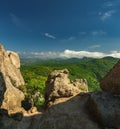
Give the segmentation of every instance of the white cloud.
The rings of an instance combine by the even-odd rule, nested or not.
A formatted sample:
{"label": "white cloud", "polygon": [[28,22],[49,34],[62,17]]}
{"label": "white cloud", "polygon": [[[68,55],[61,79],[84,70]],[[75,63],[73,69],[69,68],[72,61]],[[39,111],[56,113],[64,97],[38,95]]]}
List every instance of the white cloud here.
{"label": "white cloud", "polygon": [[103,36],[107,34],[108,33],[102,30],[91,30],[93,31],[83,32],[78,33],[82,36]]}
{"label": "white cloud", "polygon": [[101,11],[97,14],[99,15],[101,20],[104,21],[108,19],[113,16],[113,14],[117,12],[120,5],[120,0],[112,0],[114,1],[110,0],[106,0],[103,4],[102,7],[102,11]]}
{"label": "white cloud", "polygon": [[31,28],[29,27],[28,26],[21,18],[17,16],[13,13],[8,14],[10,15],[11,20],[14,25],[28,32],[32,32]]}
{"label": "white cloud", "polygon": [[45,33],[44,35],[49,38],[52,39],[56,39],[56,37],[48,33]]}
{"label": "white cloud", "polygon": [[91,34],[93,36],[102,36],[108,34],[104,31],[100,30],[101,31],[92,31]]}
{"label": "white cloud", "polygon": [[88,33],[86,32],[82,31],[84,32],[80,32],[80,35],[86,35]]}
{"label": "white cloud", "polygon": [[77,37],[73,36],[69,36],[71,37],[67,37],[63,39],[61,39],[61,42],[69,42],[73,41],[77,39]]}
{"label": "white cloud", "polygon": [[112,1],[108,1],[104,2],[103,7],[104,8],[109,8],[118,7],[120,4],[120,0],[114,0]]}
{"label": "white cloud", "polygon": [[117,11],[113,10],[111,10],[104,12],[105,13],[99,12],[98,15],[99,15],[101,20],[104,21],[108,19],[113,16],[113,14]]}
{"label": "white cloud", "polygon": [[10,16],[12,21],[16,26],[21,27],[23,25],[19,17],[18,18],[15,14],[11,13],[10,12]]}
{"label": "white cloud", "polygon": [[100,58],[105,56],[104,53],[96,52],[82,51],[77,51],[69,50],[65,50],[62,54],[61,52],[61,57],[68,58],[80,58],[87,57]]}
{"label": "white cloud", "polygon": [[108,1],[106,2],[105,2],[103,6],[106,7],[112,7],[116,4],[113,2]]}
{"label": "white cloud", "polygon": [[[78,51],[70,50],[66,50],[62,52],[35,52],[27,53],[23,52],[25,53],[20,53],[21,57],[32,58],[33,56],[33,58],[48,59],[63,58],[81,58],[85,57],[96,58],[102,58],[108,56],[119,58],[120,58],[120,51],[112,51],[108,53],[99,52],[95,51],[97,52],[83,51]],[[95,45],[97,46],[92,46],[95,47],[101,47],[98,45],[99,46]]]}
{"label": "white cloud", "polygon": [[93,45],[88,48],[93,49],[94,49],[102,47],[99,45]]}
{"label": "white cloud", "polygon": [[72,36],[67,39],[70,41],[76,39],[76,37]]}
{"label": "white cloud", "polygon": [[110,56],[117,58],[120,58],[120,51],[111,51],[110,54],[107,55]]}

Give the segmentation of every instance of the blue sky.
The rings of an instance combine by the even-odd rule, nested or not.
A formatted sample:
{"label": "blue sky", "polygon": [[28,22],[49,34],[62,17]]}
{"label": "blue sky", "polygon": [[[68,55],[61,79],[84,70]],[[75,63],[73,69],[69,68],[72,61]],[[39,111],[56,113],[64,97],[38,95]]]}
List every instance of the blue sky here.
{"label": "blue sky", "polygon": [[11,50],[16,51],[22,53],[22,52],[27,53],[36,53],[39,55],[44,54],[48,55],[52,53],[50,56],[56,55],[59,53],[73,52],[77,53],[81,51],[90,52],[97,52],[111,54],[115,53],[118,54],[120,50],[120,0],[0,0],[0,42],[4,45],[7,50]]}

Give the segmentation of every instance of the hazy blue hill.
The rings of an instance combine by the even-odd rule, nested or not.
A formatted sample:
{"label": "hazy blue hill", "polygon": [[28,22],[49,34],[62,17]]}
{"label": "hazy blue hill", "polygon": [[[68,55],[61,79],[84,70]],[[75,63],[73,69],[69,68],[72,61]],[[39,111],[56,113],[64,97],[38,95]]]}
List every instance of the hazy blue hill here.
{"label": "hazy blue hill", "polygon": [[36,64],[47,63],[52,62],[50,63],[54,63],[58,62],[56,63],[60,62],[58,63],[68,62],[66,63],[71,62],[69,63],[73,62],[75,63],[76,62],[81,62],[93,60],[93,58],[89,58],[85,57],[81,58],[82,59],[77,58],[63,59],[59,58],[53,59],[47,59],[33,58],[24,58],[22,57],[20,58],[22,65],[31,65]]}

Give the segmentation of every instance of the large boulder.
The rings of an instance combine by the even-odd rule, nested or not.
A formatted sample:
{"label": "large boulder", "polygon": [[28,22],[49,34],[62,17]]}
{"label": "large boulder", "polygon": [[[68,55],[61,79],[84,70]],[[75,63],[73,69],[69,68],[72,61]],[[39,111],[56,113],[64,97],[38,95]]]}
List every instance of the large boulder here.
{"label": "large boulder", "polygon": [[0,74],[1,72],[0,77],[0,94],[1,92],[0,99],[1,102],[0,103],[1,108],[3,108],[9,110],[13,110],[17,109],[18,110],[21,106],[21,102],[24,98],[24,95],[19,89],[15,88],[21,86],[19,85],[24,85],[24,80],[20,72],[20,62],[18,54],[13,52],[9,52],[5,51],[5,50],[1,44],[0,46]]}
{"label": "large boulder", "polygon": [[90,112],[90,116],[94,118],[92,119],[96,121],[103,127],[106,127],[113,128],[117,129],[120,128],[120,96],[118,95],[113,95],[112,93],[97,91],[91,94],[89,99],[88,100],[88,105],[87,103]]}
{"label": "large boulder", "polygon": [[6,111],[2,111],[2,114],[0,114],[0,128],[3,129],[100,129],[97,123],[91,120],[85,109],[86,109],[86,103],[89,97],[89,93],[80,93],[82,94],[78,94],[78,95],[71,98],[60,98],[54,101],[63,101],[60,103],[55,102],[56,104],[47,109],[43,114],[39,113],[32,115],[23,116],[23,119],[21,113],[19,113],[8,116]]}
{"label": "large boulder", "polygon": [[65,101],[60,103],[58,103],[52,106],[43,114],[41,120],[40,118],[40,123],[35,128],[35,123],[33,124],[34,128],[35,129],[99,129],[98,124],[91,120],[88,114],[86,113],[85,108],[86,102],[88,99],[89,95],[87,93],[83,94],[82,93],[78,95],[73,97],[72,98],[67,100],[67,98],[58,98],[60,99],[54,101],[57,101],[63,99],[65,99]]}
{"label": "large boulder", "polygon": [[71,82],[70,83],[70,79],[68,77],[69,75],[69,71],[66,69],[62,69],[64,70],[55,70],[49,74],[51,75],[48,76],[48,78],[46,82],[45,97],[45,101],[47,105],[50,101],[54,101],[56,99],[64,97],[68,97],[75,96],[75,95],[80,93],[81,92],[88,92],[88,87],[86,79],[76,79],[75,81]]}
{"label": "large boulder", "polygon": [[100,86],[103,91],[110,92],[116,94],[120,94],[120,61],[118,61],[118,62],[106,75],[100,82]]}

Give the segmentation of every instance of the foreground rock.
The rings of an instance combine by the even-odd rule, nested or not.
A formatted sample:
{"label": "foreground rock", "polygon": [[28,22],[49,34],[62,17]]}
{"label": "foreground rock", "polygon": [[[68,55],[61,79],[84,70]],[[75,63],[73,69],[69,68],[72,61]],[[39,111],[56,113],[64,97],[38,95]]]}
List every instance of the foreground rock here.
{"label": "foreground rock", "polygon": [[[34,116],[24,116],[24,118],[22,113],[16,113],[11,115],[7,115],[9,114],[5,111],[1,111],[0,109],[0,129],[34,129],[34,126],[36,127],[40,122],[39,119],[40,121],[41,115],[39,114],[38,116],[38,114]],[[33,126],[32,123],[34,123],[35,121],[36,125]],[[39,120],[39,123],[38,122]]]}
{"label": "foreground rock", "polygon": [[100,84],[100,86],[103,91],[110,92],[116,94],[120,94],[120,61],[118,61],[118,62],[107,74],[101,81]]}
{"label": "foreground rock", "polygon": [[[45,114],[43,114],[43,115],[40,121],[41,121],[37,128],[33,128],[36,129],[99,129],[98,124],[92,121],[91,121],[88,115],[85,110],[85,108],[86,102],[89,96],[88,94],[80,94],[68,100],[65,99],[67,98],[64,98],[65,100],[66,101],[58,104],[56,104],[49,108]],[[59,101],[59,100],[60,99],[56,100]]]}
{"label": "foreground rock", "polygon": [[49,75],[47,80],[46,83],[45,98],[47,106],[48,104],[49,103],[55,100],[56,99],[64,97],[68,97],[75,96],[75,95],[80,93],[83,92],[88,92],[88,88],[87,81],[84,79],[77,79],[73,82],[71,84],[69,77],[68,79],[69,73],[70,72],[66,69],[62,70],[55,70]]}
{"label": "foreground rock", "polygon": [[2,108],[13,111],[14,110],[18,111],[21,107],[21,102],[24,98],[24,94],[19,90],[15,87],[19,87],[20,85],[24,85],[24,81],[22,76],[20,72],[20,64],[19,55],[18,57],[17,53],[11,52],[6,52],[2,45],[0,45],[0,94],[1,92],[0,97],[0,104],[1,108]]}
{"label": "foreground rock", "polygon": [[[69,98],[60,98],[56,100],[55,101],[54,105],[52,106],[43,113],[45,114],[37,114],[33,116],[30,116],[24,117],[20,122],[17,116],[17,120],[16,117],[8,117],[4,115],[1,119],[0,121],[2,126],[0,126],[0,127],[4,127],[6,129],[100,129],[97,123],[91,120],[85,109],[86,107],[86,103],[89,97],[89,94],[79,94],[79,95]],[[58,102],[59,100],[59,104]],[[61,104],[60,102],[61,100]]]}
{"label": "foreground rock", "polygon": [[90,112],[91,114],[89,115],[93,116],[94,120],[98,122],[101,126],[105,127],[109,127],[113,128],[118,129],[120,128],[120,96],[118,95],[114,95],[110,93],[104,92],[98,91],[100,92],[93,92],[90,96],[88,103],[88,107],[92,107],[90,108]]}

